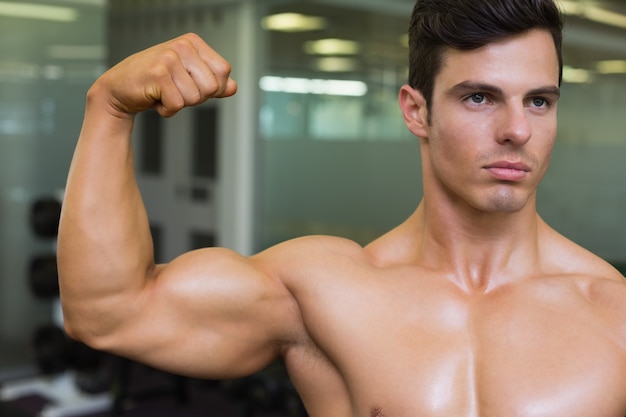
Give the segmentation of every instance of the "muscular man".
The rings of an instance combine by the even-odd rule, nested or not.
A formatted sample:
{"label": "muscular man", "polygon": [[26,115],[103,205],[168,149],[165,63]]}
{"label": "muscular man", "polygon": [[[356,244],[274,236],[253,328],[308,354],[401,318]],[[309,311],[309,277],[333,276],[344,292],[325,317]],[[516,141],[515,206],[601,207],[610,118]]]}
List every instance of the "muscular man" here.
{"label": "muscular man", "polygon": [[99,349],[111,351],[166,370],[195,377],[230,378],[254,373],[281,356],[311,417],[443,417],[460,416],[623,417],[626,413],[626,288],[623,277],[607,263],[553,231],[536,213],[536,188],[547,169],[556,134],[561,63],[561,19],[553,0],[420,0],[411,20],[411,83],[400,88],[399,101],[407,127],[420,141],[424,188],[423,201],[405,222],[365,247],[340,238],[316,236],[285,242],[248,258],[218,247],[189,252],[166,265],[155,265],[147,218],[133,173],[130,137],[135,113],[152,108],[170,117],[183,107],[234,94],[237,86],[229,77],[229,64],[195,35],[186,35],[131,56],[104,74],[89,90],[83,127],[69,175],[59,240],[60,278],[67,333]]}

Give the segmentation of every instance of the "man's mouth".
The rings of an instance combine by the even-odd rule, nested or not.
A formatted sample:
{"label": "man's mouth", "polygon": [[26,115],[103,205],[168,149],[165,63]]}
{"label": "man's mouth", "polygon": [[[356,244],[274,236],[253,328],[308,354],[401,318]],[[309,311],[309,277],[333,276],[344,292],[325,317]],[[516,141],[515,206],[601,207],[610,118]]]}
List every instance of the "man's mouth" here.
{"label": "man's mouth", "polygon": [[483,167],[495,178],[502,181],[506,181],[515,182],[520,181],[526,177],[531,170],[525,163],[519,162],[500,161]]}

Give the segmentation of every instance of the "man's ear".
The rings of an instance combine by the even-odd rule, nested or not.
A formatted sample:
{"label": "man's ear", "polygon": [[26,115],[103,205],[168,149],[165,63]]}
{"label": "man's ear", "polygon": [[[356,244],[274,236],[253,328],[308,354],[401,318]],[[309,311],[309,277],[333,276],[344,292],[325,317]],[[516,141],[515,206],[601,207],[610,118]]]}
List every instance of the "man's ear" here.
{"label": "man's ear", "polygon": [[428,112],[426,100],[420,91],[414,89],[408,85],[405,85],[401,87],[399,94],[399,103],[407,128],[416,136],[422,138],[429,138],[428,130],[429,126],[428,121]]}

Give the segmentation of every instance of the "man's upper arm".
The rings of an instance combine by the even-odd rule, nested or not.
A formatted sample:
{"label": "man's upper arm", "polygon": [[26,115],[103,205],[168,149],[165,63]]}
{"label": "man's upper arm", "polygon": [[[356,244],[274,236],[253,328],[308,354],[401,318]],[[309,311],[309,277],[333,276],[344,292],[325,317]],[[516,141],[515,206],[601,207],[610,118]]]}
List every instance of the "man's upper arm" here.
{"label": "man's upper arm", "polygon": [[257,262],[226,249],[211,248],[191,252],[176,259],[169,264],[156,266],[141,292],[120,300],[118,306],[126,311],[127,319],[117,331],[99,341],[102,348],[175,373],[208,378],[228,378],[246,375],[261,369],[278,356],[303,330],[297,303],[282,282],[261,268],[267,259]]}

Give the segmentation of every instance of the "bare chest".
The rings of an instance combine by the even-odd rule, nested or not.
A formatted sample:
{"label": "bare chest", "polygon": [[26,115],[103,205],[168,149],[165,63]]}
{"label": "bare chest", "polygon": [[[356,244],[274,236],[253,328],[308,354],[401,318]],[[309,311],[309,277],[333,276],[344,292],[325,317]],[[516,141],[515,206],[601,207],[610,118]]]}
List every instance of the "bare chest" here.
{"label": "bare chest", "polygon": [[[332,298],[322,311],[313,310],[308,322],[311,335],[325,359],[318,367],[318,380],[333,381],[342,393],[332,401],[346,401],[347,416],[374,417],[454,416],[477,417],[522,416],[534,417],[589,416],[623,417],[626,413],[626,369],[623,351],[616,343],[602,317],[578,302],[554,304],[544,299],[510,294],[499,299],[467,299],[436,292],[417,296],[395,291],[387,294],[394,302],[382,302],[384,296]],[[314,401],[325,402],[323,391],[316,395],[316,380],[303,378],[302,387]]]}
{"label": "bare chest", "polygon": [[[626,371],[623,358],[610,343],[602,344],[591,335],[558,339],[558,334],[545,333],[542,343],[533,340],[534,346],[528,345],[529,340],[513,338],[498,341],[498,336],[491,335],[487,338],[453,335],[424,335],[423,342],[398,338],[397,345],[390,341],[387,348],[363,349],[363,353],[342,357],[337,368],[359,408],[355,415],[379,417],[390,416],[474,416],[478,417],[517,416],[596,416],[619,417],[626,415],[626,398],[624,387]],[[356,353],[359,345],[354,344],[351,350]]]}

